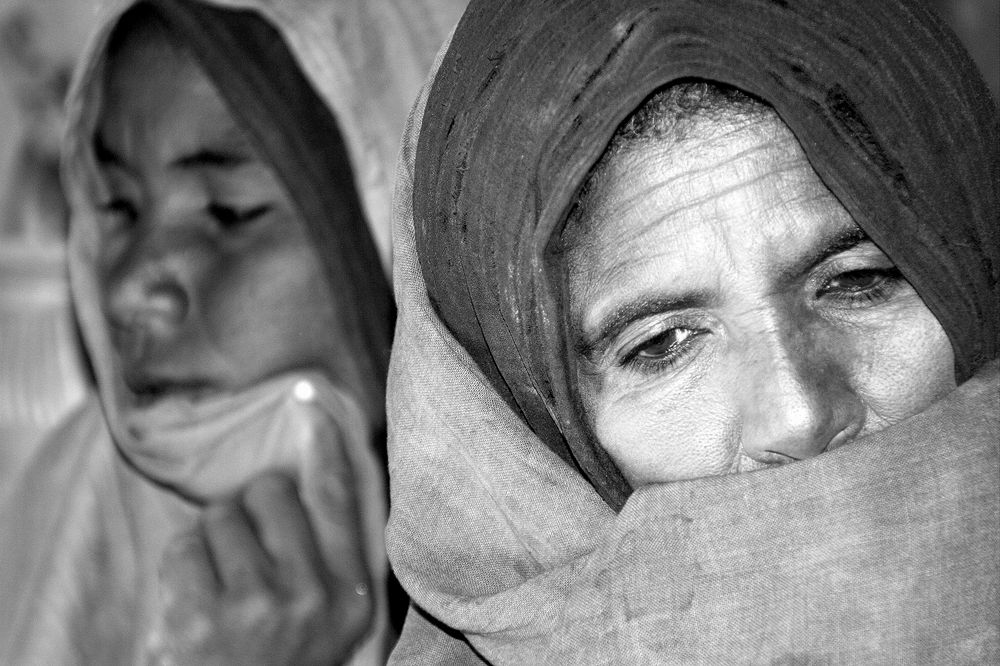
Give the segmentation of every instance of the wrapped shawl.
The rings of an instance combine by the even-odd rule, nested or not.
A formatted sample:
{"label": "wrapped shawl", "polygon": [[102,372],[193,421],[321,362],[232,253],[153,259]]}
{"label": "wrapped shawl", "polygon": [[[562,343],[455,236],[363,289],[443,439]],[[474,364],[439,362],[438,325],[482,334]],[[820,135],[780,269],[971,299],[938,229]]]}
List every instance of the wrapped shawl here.
{"label": "wrapped shawl", "polygon": [[[231,0],[227,1],[157,0],[148,3],[191,51],[296,204],[332,284],[346,295],[338,313],[348,334],[346,352],[358,366],[357,377],[337,378],[299,370],[272,377],[245,391],[189,403],[164,401],[142,409],[129,402],[100,305],[97,269],[100,238],[97,207],[102,186],[95,164],[92,141],[100,112],[108,39],[123,12],[136,3],[125,0],[105,5],[98,30],[76,74],[68,105],[69,122],[64,151],[64,177],[73,212],[69,249],[74,305],[99,384],[100,401],[92,396],[41,450],[0,506],[0,529],[6,537],[0,560],[0,662],[23,664],[144,663],[164,647],[157,616],[158,572],[163,549],[175,535],[196,525],[202,502],[224,497],[265,470],[284,469],[297,476],[302,497],[328,565],[346,543],[362,543],[376,601],[376,619],[352,663],[377,663],[383,660],[387,634],[384,585],[387,568],[382,539],[385,517],[384,477],[373,445],[384,421],[383,390],[394,307],[383,268],[388,267],[391,177],[406,113],[446,32],[457,18],[463,3],[438,0],[395,2],[391,0]],[[337,520],[349,487],[356,486],[362,533],[348,535]]]}
{"label": "wrapped shawl", "polygon": [[[495,663],[862,662],[991,661],[1000,657],[997,367],[1000,167],[997,111],[972,63],[937,17],[918,2],[711,0],[579,0],[564,2],[472,2],[412,116],[397,184],[395,289],[399,311],[388,393],[392,508],[386,537],[391,563],[415,603],[393,660],[404,663],[482,657]],[[558,275],[559,232],[577,192],[620,123],[656,89],[682,78],[703,78],[739,87],[770,102],[798,139],[819,177],[913,284],[952,340],[960,389],[928,411],[841,450],[779,469],[632,489],[580,424],[568,379]]]}

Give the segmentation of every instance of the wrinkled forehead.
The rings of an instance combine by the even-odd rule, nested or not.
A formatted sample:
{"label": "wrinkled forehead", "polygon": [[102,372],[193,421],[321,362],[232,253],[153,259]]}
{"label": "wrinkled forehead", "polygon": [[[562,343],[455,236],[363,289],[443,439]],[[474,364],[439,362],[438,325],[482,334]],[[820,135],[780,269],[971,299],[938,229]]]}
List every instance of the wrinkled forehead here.
{"label": "wrinkled forehead", "polygon": [[566,225],[561,231],[561,243],[571,245],[580,225],[595,217],[583,214],[605,206],[612,195],[623,196],[623,190],[631,190],[638,205],[644,186],[664,177],[671,182],[660,184],[674,188],[703,190],[713,188],[713,165],[701,159],[707,149],[716,157],[716,167],[743,162],[763,147],[774,146],[777,155],[785,158],[771,166],[778,171],[804,159],[795,136],[770,105],[730,87],[724,87],[709,81],[698,80],[669,85],[653,94],[633,111],[617,129],[606,148],[583,178],[579,192],[570,207]]}
{"label": "wrinkled forehead", "polygon": [[[795,262],[797,241],[805,237],[824,237],[850,229],[862,234],[852,218],[817,175],[794,135],[772,111],[752,117],[719,116],[691,118],[682,133],[671,132],[669,136],[626,134],[620,130],[599,161],[570,212],[560,240],[563,251],[552,259],[569,272],[569,280],[615,258],[622,267],[658,257],[657,261],[683,262],[683,258],[714,239],[725,238],[732,245],[727,256],[734,266],[744,260],[762,269],[765,253],[778,265]],[[691,271],[705,270],[705,264],[690,266]],[[793,228],[795,238],[784,237]]]}

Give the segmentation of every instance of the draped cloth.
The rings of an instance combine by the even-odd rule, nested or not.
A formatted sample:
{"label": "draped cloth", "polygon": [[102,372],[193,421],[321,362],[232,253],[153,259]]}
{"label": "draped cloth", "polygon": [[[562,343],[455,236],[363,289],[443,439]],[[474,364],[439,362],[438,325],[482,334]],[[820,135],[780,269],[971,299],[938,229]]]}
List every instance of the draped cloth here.
{"label": "draped cloth", "polygon": [[[1000,659],[1000,522],[997,339],[998,335],[998,116],[979,75],[952,35],[919,2],[622,1],[581,0],[558,3],[472,2],[412,113],[397,179],[394,281],[399,312],[388,389],[392,509],[386,537],[391,563],[414,602],[392,662],[591,663],[986,662]],[[816,172],[859,224],[902,270],[949,334],[961,387],[925,412],[829,454],[777,469],[632,489],[582,428],[567,378],[558,280],[559,232],[575,195],[619,124],[657,88],[685,78],[703,78],[739,87],[770,102],[798,139]]]}
{"label": "draped cloth", "polygon": [[868,5],[858,2],[700,2],[639,0],[605,6],[583,0],[551,6],[524,1],[470,5],[434,83],[417,156],[418,179],[414,202],[418,249],[431,297],[447,326],[472,353],[498,390],[554,451],[580,468],[610,503],[618,507],[628,490],[613,464],[588,438],[575,415],[567,375],[557,288],[546,266],[559,257],[559,232],[575,193],[619,124],[655,89],[681,78],[699,77],[741,88],[769,102],[796,136],[818,175],[864,230],[895,261],[941,323],[953,343],[960,382],[997,354],[1000,266],[997,219],[1000,214],[1000,136],[996,108],[974,64],[939,18],[919,0]]}
{"label": "draped cloth", "polygon": [[[345,344],[360,369],[355,382],[309,370],[280,373],[244,391],[191,401],[178,397],[139,407],[128,396],[100,304],[99,284],[101,179],[97,177],[93,140],[101,109],[109,37],[123,12],[137,3],[123,0],[104,5],[97,30],[77,70],[68,103],[69,122],[63,157],[64,178],[72,210],[69,249],[73,304],[100,389],[41,448],[0,504],[0,528],[6,539],[0,554],[0,662],[23,664],[147,663],[168,646],[160,629],[158,572],[164,548],[178,534],[195,526],[205,501],[223,498],[266,470],[283,470],[294,475],[324,557],[330,562],[351,538],[365,554],[377,614],[351,663],[381,663],[389,640],[384,588],[387,569],[383,540],[386,507],[384,473],[375,446],[383,423],[382,394],[393,312],[387,278],[392,177],[401,128],[434,54],[464,4],[447,0],[244,0],[148,2],[199,62],[294,202],[333,287],[352,294],[337,316],[353,334]],[[353,502],[358,506],[362,532],[349,534],[342,515]],[[357,497],[344,499],[350,487],[357,487]]]}
{"label": "draped cloth", "polygon": [[0,241],[0,487],[8,487],[41,442],[61,420],[85,398],[89,383],[81,357],[71,309],[68,279],[65,263],[65,245],[61,238],[48,244],[27,243],[4,236]]}

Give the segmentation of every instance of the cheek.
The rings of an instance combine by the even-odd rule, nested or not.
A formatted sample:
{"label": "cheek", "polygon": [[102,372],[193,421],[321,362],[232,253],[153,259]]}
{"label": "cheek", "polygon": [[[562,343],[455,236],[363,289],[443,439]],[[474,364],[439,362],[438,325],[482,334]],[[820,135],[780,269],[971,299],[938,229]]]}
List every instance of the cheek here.
{"label": "cheek", "polygon": [[637,391],[612,401],[595,401],[588,411],[593,417],[591,426],[598,440],[633,486],[718,475],[732,472],[739,450],[738,424],[731,405],[727,404],[724,393],[703,390],[691,391],[672,397],[665,391],[650,388],[644,391]]}
{"label": "cheek", "polygon": [[904,308],[878,326],[860,331],[855,337],[856,361],[852,366],[852,383],[868,409],[865,432],[880,429],[920,412],[936,400],[955,388],[954,354],[946,334],[930,311],[920,301]]}
{"label": "cheek", "polygon": [[324,329],[329,334],[332,322],[332,307],[330,296],[319,266],[310,249],[291,246],[278,246],[262,252],[245,253],[231,257],[208,284],[203,313],[205,328],[218,345],[227,349],[249,366],[266,366],[284,362],[288,364],[315,360],[325,345]]}

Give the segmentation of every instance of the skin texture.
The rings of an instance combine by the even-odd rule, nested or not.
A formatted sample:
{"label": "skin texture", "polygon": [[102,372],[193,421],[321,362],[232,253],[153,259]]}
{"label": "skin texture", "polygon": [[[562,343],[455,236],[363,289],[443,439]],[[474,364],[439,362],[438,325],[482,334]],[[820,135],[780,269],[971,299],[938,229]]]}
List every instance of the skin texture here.
{"label": "skin texture", "polygon": [[578,386],[587,423],[633,486],[754,470],[816,456],[912,415],[955,387],[952,349],[941,326],[890,260],[867,238],[816,175],[791,132],[773,113],[754,120],[697,120],[679,141],[645,142],[612,157],[597,173],[569,227],[568,288]]}
{"label": "skin texture", "polygon": [[[95,140],[108,195],[100,201],[104,211],[101,271],[102,303],[125,379],[140,405],[182,394],[194,400],[207,392],[241,390],[275,373],[300,367],[323,368],[336,349],[330,294],[317,257],[292,204],[273,172],[258,156],[209,80],[193,60],[152,27],[129,40],[110,62],[103,111]],[[362,582],[368,580],[359,538],[343,538],[327,569],[307,513],[291,479],[265,474],[225,502],[207,507],[193,533],[181,535],[166,553],[160,568],[164,636],[151,658],[154,663],[327,664],[343,661],[368,629],[374,606]],[[361,535],[352,477],[345,473],[341,522],[345,534]]]}

